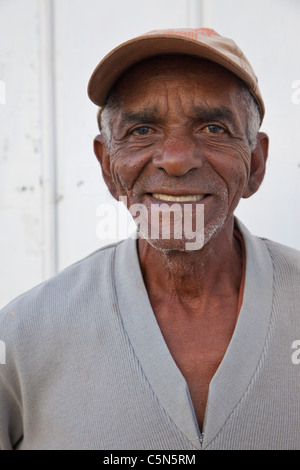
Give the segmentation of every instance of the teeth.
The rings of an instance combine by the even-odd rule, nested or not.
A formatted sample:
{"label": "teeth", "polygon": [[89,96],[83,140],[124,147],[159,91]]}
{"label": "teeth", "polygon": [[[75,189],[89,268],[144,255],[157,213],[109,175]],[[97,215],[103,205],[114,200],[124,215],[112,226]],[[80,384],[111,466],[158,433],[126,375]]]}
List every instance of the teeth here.
{"label": "teeth", "polygon": [[202,195],[191,195],[175,196],[163,194],[155,193],[153,193],[152,196],[157,199],[165,201],[174,202],[195,202],[200,201],[206,196]]}

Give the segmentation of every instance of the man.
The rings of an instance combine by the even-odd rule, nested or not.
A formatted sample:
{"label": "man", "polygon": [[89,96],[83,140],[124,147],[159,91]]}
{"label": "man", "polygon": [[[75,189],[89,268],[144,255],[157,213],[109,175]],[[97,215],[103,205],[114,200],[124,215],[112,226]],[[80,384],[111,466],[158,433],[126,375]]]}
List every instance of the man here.
{"label": "man", "polygon": [[[263,180],[268,150],[268,137],[259,130],[264,114],[264,105],[252,67],[234,43],[211,30],[154,31],[119,46],[98,65],[89,82],[89,96],[100,108],[98,117],[101,134],[95,138],[94,147],[106,183],[114,198],[123,198],[129,209],[138,208],[134,215],[141,235],[103,248],[12,302],[1,313],[1,335],[6,344],[7,360],[0,370],[0,446],[4,449],[162,449],[170,450],[223,449],[300,449],[299,368],[293,358],[293,348],[299,336],[299,252],[253,235],[233,215],[239,201],[255,193]],[[164,219],[163,214],[172,212],[174,217]],[[183,222],[179,229],[176,220]]]}

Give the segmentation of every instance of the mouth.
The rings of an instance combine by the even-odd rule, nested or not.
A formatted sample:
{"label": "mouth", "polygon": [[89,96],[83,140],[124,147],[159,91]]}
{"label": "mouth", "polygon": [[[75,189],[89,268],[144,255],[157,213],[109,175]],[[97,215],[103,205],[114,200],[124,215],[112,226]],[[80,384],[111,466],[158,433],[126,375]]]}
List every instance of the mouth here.
{"label": "mouth", "polygon": [[185,195],[176,196],[168,194],[152,193],[151,196],[156,199],[159,200],[169,202],[176,202],[180,203],[191,202],[198,202],[202,200],[207,196],[206,194],[202,194],[190,195],[189,194]]}

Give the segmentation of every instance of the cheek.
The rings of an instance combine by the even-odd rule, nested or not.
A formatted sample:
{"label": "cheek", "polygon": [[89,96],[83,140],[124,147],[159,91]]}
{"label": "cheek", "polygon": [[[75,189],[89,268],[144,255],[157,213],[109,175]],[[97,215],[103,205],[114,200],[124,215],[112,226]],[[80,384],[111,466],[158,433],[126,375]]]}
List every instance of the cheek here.
{"label": "cheek", "polygon": [[212,168],[226,184],[229,190],[246,184],[250,175],[250,169],[251,155],[248,147],[237,142],[233,145],[230,143],[211,143],[206,149],[206,158]]}
{"label": "cheek", "polygon": [[131,149],[126,146],[118,146],[111,146],[111,158],[110,169],[113,181],[116,187],[120,193],[127,193],[131,191],[140,173],[149,160],[149,156],[145,152],[137,151],[137,149]]}

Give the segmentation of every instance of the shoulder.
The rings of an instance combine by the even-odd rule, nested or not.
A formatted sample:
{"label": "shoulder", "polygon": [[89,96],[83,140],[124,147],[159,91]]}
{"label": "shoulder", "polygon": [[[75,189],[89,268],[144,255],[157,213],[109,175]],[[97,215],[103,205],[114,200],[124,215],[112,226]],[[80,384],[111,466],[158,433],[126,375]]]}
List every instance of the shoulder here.
{"label": "shoulder", "polygon": [[274,267],[280,270],[280,269],[287,270],[287,272],[292,272],[300,274],[300,251],[296,249],[262,237],[262,240],[266,245],[272,259]]}
{"label": "shoulder", "polygon": [[273,276],[274,300],[277,305],[281,305],[281,311],[287,314],[294,313],[299,320],[300,308],[300,300],[299,296],[300,280],[300,252],[295,249],[267,239],[263,239],[264,242],[269,252],[273,267]]}
{"label": "shoulder", "polygon": [[34,331],[41,330],[50,332],[54,325],[58,326],[67,317],[71,317],[75,320],[81,314],[83,309],[95,302],[95,295],[99,301],[99,296],[107,290],[108,284],[112,282],[112,277],[115,249],[121,241],[101,248],[83,259],[69,266],[53,277],[27,291],[13,300],[0,311],[0,330],[4,338],[15,338],[21,336],[25,337]]}
{"label": "shoulder", "polygon": [[267,263],[268,259],[271,259],[274,269],[282,269],[299,273],[300,269],[300,251],[296,249],[261,236],[253,235],[237,217],[235,221],[240,232],[245,242],[247,255],[255,259],[256,263],[261,266],[262,263]]}

